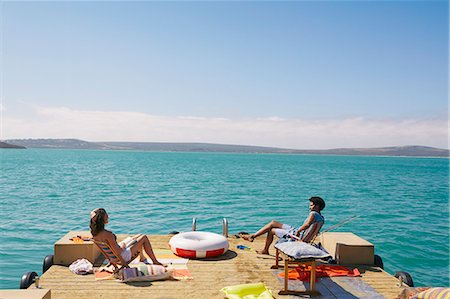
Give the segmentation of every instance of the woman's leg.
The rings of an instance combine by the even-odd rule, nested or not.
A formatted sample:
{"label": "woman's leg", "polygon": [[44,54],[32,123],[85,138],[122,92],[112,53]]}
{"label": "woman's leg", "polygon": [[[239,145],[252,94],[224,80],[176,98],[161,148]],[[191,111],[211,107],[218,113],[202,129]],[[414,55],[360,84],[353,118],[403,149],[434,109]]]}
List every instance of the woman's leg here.
{"label": "woman's leg", "polygon": [[[259,230],[254,234],[247,236],[243,235],[242,238],[248,241],[253,242],[254,238],[255,238],[263,234],[268,233],[270,233],[273,228],[282,228],[283,226],[283,224],[274,220],[272,220],[272,221],[268,223]],[[273,239],[273,234],[272,236],[272,241]],[[268,235],[267,237],[269,237],[269,234]]]}
{"label": "woman's leg", "polygon": [[[145,261],[146,259],[144,252],[144,250],[140,250],[139,257],[140,255],[140,261]],[[137,234],[131,237],[136,240],[140,237],[144,235],[142,234]]]}
{"label": "woman's leg", "polygon": [[153,264],[160,265],[162,265],[156,258],[149,240],[146,235],[142,235],[137,237],[137,243],[132,246],[131,248],[132,256],[133,256],[138,253],[136,252],[141,252],[142,254],[142,248],[146,252],[153,262]]}

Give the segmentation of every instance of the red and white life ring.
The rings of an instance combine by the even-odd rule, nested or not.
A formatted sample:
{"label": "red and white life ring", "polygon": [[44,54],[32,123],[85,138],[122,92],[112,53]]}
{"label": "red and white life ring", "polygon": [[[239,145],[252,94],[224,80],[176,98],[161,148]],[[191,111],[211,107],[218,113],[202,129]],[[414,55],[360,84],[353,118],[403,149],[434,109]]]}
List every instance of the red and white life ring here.
{"label": "red and white life ring", "polygon": [[172,237],[169,242],[171,249],[176,255],[187,258],[205,258],[218,256],[223,254],[227,251],[229,246],[228,241],[224,236],[217,234],[209,232],[191,231],[193,232],[188,232],[180,233]]}

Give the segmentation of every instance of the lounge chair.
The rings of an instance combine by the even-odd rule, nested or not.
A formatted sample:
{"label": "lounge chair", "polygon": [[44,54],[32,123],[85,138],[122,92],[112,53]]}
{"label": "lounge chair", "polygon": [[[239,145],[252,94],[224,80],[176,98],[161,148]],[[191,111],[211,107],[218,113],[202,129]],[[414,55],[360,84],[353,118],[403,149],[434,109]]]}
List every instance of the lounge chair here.
{"label": "lounge chair", "polygon": [[106,259],[108,259],[110,264],[114,266],[115,270],[114,269],[114,273],[116,273],[123,267],[129,267],[129,263],[135,259],[141,253],[139,252],[138,252],[133,256],[131,258],[128,262],[125,261],[120,254],[121,253],[116,252],[107,242],[102,242],[92,239],[94,243],[98,246],[100,250]]}
{"label": "lounge chair", "polygon": [[[319,255],[311,257],[299,258],[295,258],[291,255],[279,249],[278,249],[277,245],[280,244],[281,239],[275,246],[276,251],[275,260],[275,264],[270,268],[275,269],[281,268],[279,264],[280,255],[283,261],[284,271],[284,289],[279,292],[279,295],[292,295],[307,294],[313,296],[319,296],[320,292],[317,291],[315,286],[316,278],[316,260],[325,257]],[[288,285],[289,277],[288,278],[289,265],[301,266],[302,265],[311,266],[310,282],[310,286],[309,290],[303,291],[296,291],[288,289]],[[320,230],[323,225],[323,222],[318,222],[313,224],[306,230],[301,239],[298,238],[301,242],[310,244],[314,241]],[[292,243],[298,243],[296,242],[289,242]]]}

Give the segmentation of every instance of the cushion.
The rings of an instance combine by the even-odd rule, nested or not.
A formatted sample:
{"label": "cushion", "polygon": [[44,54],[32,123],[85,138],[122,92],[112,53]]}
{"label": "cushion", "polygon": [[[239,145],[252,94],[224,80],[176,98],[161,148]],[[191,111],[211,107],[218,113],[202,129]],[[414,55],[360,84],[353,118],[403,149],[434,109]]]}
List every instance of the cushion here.
{"label": "cushion", "polygon": [[330,257],[331,256],[327,253],[307,243],[303,242],[284,242],[282,243],[278,243],[274,246],[285,254],[292,258],[297,259],[317,258],[317,259]]}
{"label": "cushion", "polygon": [[420,292],[415,296],[411,298],[424,299],[435,299],[446,298],[450,297],[450,288],[436,287],[434,287],[427,290]]}
{"label": "cushion", "polygon": [[129,264],[130,268],[122,268],[119,272],[119,277],[122,282],[150,281],[162,280],[170,278],[172,273],[168,269],[163,266],[141,263],[137,263],[133,264]]}

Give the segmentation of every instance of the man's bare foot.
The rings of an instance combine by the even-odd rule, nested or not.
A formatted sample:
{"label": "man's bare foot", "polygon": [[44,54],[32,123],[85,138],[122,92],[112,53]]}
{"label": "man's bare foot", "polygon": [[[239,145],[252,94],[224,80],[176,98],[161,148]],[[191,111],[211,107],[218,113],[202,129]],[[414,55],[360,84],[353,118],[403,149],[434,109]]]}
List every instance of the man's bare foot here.
{"label": "man's bare foot", "polygon": [[254,235],[247,235],[241,234],[240,237],[245,240],[251,242],[255,241],[254,240]]}
{"label": "man's bare foot", "polygon": [[259,254],[266,255],[270,255],[268,251],[262,250],[256,250],[256,253]]}

